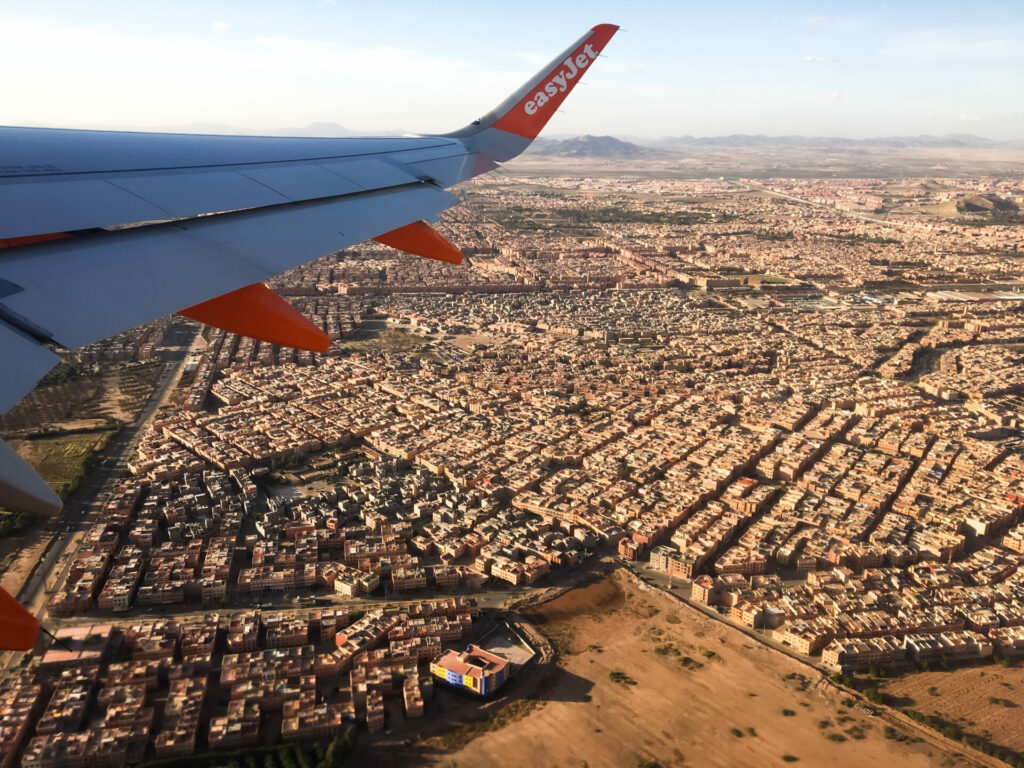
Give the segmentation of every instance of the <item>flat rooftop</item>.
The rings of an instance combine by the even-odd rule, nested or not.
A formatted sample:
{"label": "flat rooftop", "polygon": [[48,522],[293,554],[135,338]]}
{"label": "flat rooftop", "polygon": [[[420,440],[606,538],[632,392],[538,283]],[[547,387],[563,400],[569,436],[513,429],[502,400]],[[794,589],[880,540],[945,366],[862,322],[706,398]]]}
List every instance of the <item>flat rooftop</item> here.
{"label": "flat rooftop", "polygon": [[506,626],[502,625],[494,632],[486,637],[480,646],[485,650],[503,657],[516,666],[522,666],[531,660],[535,654],[533,650],[526,647],[516,634]]}

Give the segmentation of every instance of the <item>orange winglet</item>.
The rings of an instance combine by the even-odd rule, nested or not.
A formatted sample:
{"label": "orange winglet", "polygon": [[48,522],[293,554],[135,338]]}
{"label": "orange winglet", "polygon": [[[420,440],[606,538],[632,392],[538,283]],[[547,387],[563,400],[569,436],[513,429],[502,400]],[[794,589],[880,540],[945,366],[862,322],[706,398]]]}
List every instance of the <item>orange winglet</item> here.
{"label": "orange winglet", "polygon": [[542,76],[535,89],[529,92],[516,104],[494,123],[493,127],[530,139],[534,139],[581,78],[586,68],[595,61],[619,27],[611,24],[600,24],[595,27],[565,59],[555,64],[551,70]]}
{"label": "orange winglet", "polygon": [[39,629],[39,621],[22,606],[6,591],[0,588],[0,650],[10,650],[27,651],[33,648]]}
{"label": "orange winglet", "polygon": [[463,260],[463,254],[425,222],[421,220],[385,233],[373,238],[377,242],[412,254],[453,264],[461,264]]}
{"label": "orange winglet", "polygon": [[261,283],[255,283],[182,310],[177,314],[221,329],[274,344],[317,352],[326,352],[330,343],[329,337],[289,303]]}

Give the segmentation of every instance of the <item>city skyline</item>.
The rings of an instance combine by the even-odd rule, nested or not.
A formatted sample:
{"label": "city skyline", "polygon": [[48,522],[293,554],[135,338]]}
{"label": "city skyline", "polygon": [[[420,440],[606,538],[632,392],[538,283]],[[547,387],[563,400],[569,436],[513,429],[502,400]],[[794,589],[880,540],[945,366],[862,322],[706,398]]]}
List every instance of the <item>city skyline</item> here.
{"label": "city skyline", "polygon": [[81,9],[54,2],[10,4],[0,14],[5,41],[0,63],[17,75],[0,84],[5,124],[172,130],[211,130],[229,126],[251,133],[333,122],[364,135],[390,130],[439,132],[456,129],[483,113],[550,59],[569,37],[603,21],[623,26],[597,76],[551,124],[546,135],[605,134],[643,138],[745,134],[869,137],[902,135],[968,133],[999,140],[1021,139],[1019,99],[1006,98],[1019,88],[1024,60],[1024,10],[1012,3],[988,2],[972,23],[954,3],[934,3],[925,18],[913,8],[867,3],[852,14],[833,3],[790,3],[770,9],[744,2],[716,8],[650,3],[634,9],[604,2],[547,9],[527,2],[512,18],[476,4],[458,4],[442,15],[407,3],[381,10],[322,0],[288,13],[268,3],[222,3],[211,9],[188,1],[171,11],[102,1]]}

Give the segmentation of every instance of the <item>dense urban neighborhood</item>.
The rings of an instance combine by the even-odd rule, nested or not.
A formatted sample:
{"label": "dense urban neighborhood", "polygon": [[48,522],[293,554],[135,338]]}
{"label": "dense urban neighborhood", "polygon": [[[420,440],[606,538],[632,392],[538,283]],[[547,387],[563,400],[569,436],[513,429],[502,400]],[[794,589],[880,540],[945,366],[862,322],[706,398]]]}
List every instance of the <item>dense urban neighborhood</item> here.
{"label": "dense urban neighborhood", "polygon": [[[99,445],[93,483],[73,489],[48,573],[25,573],[12,590],[36,600],[43,623],[52,633],[30,655],[10,655],[0,683],[0,768],[104,767],[285,743],[324,743],[357,728],[374,734],[497,694],[547,661],[545,641],[515,607],[601,567],[625,568],[690,604],[836,677],[1013,661],[1024,649],[1024,298],[1024,182],[1010,178],[688,180],[607,172],[598,175],[508,174],[469,182],[439,228],[467,255],[463,266],[421,260],[370,242],[282,274],[271,285],[331,336],[326,355],[284,348],[176,319],[164,319],[63,356],[79,380],[159,361],[167,366],[121,420],[135,430],[120,459]],[[60,434],[43,385],[0,421],[13,445]],[[435,688],[462,698],[439,708]]]}

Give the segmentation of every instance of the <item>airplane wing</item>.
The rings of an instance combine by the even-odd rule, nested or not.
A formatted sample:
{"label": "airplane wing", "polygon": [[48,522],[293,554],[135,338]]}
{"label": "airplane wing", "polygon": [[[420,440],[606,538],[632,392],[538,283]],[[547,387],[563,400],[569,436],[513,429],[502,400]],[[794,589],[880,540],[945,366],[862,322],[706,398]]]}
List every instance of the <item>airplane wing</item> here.
{"label": "airplane wing", "polygon": [[[526,149],[619,28],[605,24],[592,28],[490,113],[451,134],[410,138],[322,139],[186,135],[0,127],[0,413],[8,410],[59,360],[52,347],[76,348],[174,311],[231,331],[285,345],[325,351],[327,337],[261,283],[287,269],[371,238],[416,254],[458,263],[462,255],[426,225],[458,201],[444,189],[495,167]],[[0,507],[46,513],[60,508],[60,501],[16,454],[0,442]]]}

